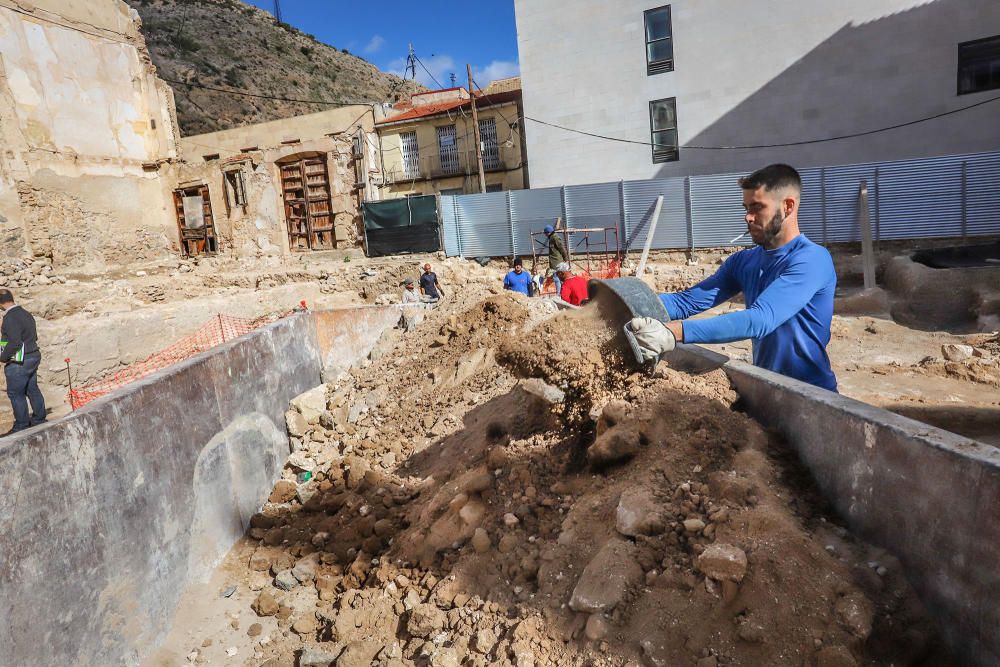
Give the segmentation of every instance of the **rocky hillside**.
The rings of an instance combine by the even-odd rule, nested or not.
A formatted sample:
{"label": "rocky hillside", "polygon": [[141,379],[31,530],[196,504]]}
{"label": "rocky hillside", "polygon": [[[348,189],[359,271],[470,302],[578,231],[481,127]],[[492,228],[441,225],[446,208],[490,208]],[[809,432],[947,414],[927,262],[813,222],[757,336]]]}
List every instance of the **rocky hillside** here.
{"label": "rocky hillside", "polygon": [[[323,43],[287,24],[277,23],[272,14],[237,0],[126,0],[139,12],[148,46],[160,76],[167,80],[283,98],[341,101],[392,101],[420,87],[383,72],[363,59]],[[281,101],[214,91],[172,83],[176,96],[177,110],[182,134],[190,135],[283,118],[326,109],[328,105]]]}

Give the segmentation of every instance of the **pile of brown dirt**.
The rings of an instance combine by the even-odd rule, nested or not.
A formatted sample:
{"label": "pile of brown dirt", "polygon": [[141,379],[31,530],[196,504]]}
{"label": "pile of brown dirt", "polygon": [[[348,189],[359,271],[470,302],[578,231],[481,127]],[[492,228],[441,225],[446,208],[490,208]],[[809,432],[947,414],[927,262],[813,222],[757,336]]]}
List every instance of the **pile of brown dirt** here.
{"label": "pile of brown dirt", "polygon": [[[586,309],[531,324],[545,314],[540,301],[504,294],[476,304],[462,313],[433,310],[414,332],[387,336],[367,364],[329,388],[327,412],[305,425],[292,414],[294,450],[286,476],[253,522],[247,559],[229,564],[258,595],[252,610],[274,628],[246,665],[602,665],[871,664],[940,664],[948,660],[895,559],[856,540],[831,520],[787,450],[752,420],[731,408],[737,396],[721,371],[695,377],[661,366],[653,376],[632,372],[615,333]],[[308,469],[314,478],[299,484],[293,475]]]}

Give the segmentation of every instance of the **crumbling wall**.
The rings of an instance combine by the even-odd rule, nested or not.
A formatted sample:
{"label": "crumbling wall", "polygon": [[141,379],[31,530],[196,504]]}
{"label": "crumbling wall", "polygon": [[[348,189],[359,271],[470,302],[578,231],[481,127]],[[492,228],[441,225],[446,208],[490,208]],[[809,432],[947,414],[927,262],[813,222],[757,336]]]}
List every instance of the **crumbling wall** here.
{"label": "crumbling wall", "polygon": [[4,148],[0,161],[0,255],[50,257],[55,269],[96,269],[166,255],[177,237],[171,223],[173,205],[159,168],[177,155],[177,134],[172,92],[156,75],[139,30],[137,14],[120,0],[37,0],[18,2],[19,12],[0,5],[0,140]]}
{"label": "crumbling wall", "polygon": [[[356,186],[357,172],[363,172],[367,183],[373,175],[360,166],[366,158],[354,154],[352,142],[355,132],[372,132],[374,116],[361,105],[183,138],[180,144],[183,161],[178,167],[177,183],[185,185],[203,183],[208,185],[217,231],[223,242],[223,249],[248,257],[289,253],[288,233],[281,187],[280,164],[306,156],[325,156],[330,188],[330,203],[337,248],[360,245],[361,225],[359,193],[366,190]],[[233,206],[228,199],[223,173],[237,162],[244,162],[247,203],[245,207]]]}

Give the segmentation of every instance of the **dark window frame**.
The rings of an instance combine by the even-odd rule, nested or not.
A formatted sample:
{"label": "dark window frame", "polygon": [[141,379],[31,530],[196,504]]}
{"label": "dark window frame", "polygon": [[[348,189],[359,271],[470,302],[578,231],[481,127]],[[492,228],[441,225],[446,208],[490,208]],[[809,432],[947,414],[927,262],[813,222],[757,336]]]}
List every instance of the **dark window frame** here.
{"label": "dark window frame", "polygon": [[[957,78],[956,85],[957,95],[962,95],[973,94],[1000,89],[1000,80],[994,85],[989,84],[985,87],[963,90],[962,86],[963,70],[963,64],[967,69],[972,63],[967,62],[963,63],[963,49],[967,50],[974,47],[992,42],[996,43],[994,54],[987,54],[985,57],[981,55],[974,60],[983,60],[988,59],[992,56],[1000,60],[1000,34],[964,42],[957,44]],[[966,58],[970,57],[966,54]]]}
{"label": "dark window frame", "polygon": [[[647,75],[649,76],[674,71],[674,64],[675,60],[674,55],[673,41],[672,12],[671,5],[668,4],[644,11],[644,47],[647,66]],[[649,39],[649,18],[652,13],[661,11],[666,9],[669,36],[652,40]],[[651,44],[668,40],[670,43],[671,57],[667,60],[650,61],[649,50]]]}
{"label": "dark window frame", "polygon": [[[679,135],[677,118],[676,97],[670,97],[649,101],[649,118],[652,160],[653,163],[661,163],[679,161]],[[673,106],[674,124],[673,131],[675,136],[676,142],[673,149],[658,149],[656,143],[655,136],[657,132],[662,132],[666,130],[656,130],[654,127],[654,117],[653,115],[654,105],[669,101]]]}

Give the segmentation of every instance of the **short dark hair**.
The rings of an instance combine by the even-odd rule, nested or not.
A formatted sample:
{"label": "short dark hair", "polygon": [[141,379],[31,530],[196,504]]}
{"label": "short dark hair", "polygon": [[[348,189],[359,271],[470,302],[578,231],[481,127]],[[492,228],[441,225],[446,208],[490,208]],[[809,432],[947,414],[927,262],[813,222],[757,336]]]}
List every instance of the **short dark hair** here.
{"label": "short dark hair", "polygon": [[0,289],[0,304],[14,303],[14,299],[13,295],[11,291],[7,289]]}
{"label": "short dark hair", "polygon": [[757,170],[745,177],[739,179],[739,184],[743,190],[756,190],[762,187],[768,192],[788,188],[794,188],[797,192],[801,192],[801,178],[797,170],[786,164],[779,163],[766,166]]}

